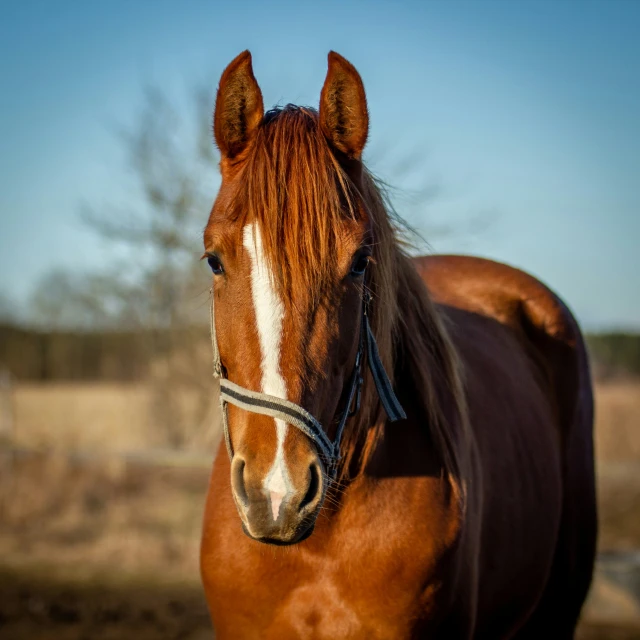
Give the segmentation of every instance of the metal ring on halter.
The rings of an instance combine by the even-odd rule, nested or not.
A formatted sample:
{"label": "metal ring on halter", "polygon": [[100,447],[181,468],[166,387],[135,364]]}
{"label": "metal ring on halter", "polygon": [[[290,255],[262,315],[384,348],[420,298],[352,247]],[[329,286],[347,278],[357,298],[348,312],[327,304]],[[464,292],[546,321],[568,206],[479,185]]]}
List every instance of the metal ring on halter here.
{"label": "metal ring on halter", "polygon": [[234,456],[228,425],[226,405],[229,403],[248,411],[280,419],[297,428],[313,441],[326,464],[328,473],[332,478],[336,477],[340,459],[340,444],[347,420],[359,411],[363,378],[361,372],[362,362],[366,351],[368,364],[383,407],[391,423],[407,417],[395,394],[380,358],[376,342],[369,321],[369,310],[371,302],[371,295],[366,289],[363,295],[359,342],[345,407],[337,428],[334,441],[330,440],[319,421],[301,406],[282,398],[247,389],[230,381],[224,376],[216,336],[214,308],[214,291],[212,287],[211,292],[211,337],[213,353],[213,375],[220,380],[220,401],[225,442],[230,459]]}

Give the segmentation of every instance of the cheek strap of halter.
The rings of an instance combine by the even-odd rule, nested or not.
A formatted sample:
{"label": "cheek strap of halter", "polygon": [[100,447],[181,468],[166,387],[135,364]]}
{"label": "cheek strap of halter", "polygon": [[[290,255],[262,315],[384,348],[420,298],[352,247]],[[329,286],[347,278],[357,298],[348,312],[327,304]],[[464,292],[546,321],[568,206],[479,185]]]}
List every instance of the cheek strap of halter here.
{"label": "cheek strap of halter", "polygon": [[301,431],[314,442],[327,465],[330,476],[335,478],[340,458],[340,444],[347,419],[358,412],[363,378],[361,374],[362,362],[366,350],[368,364],[381,402],[390,422],[405,419],[406,415],[395,394],[393,388],[379,356],[377,344],[369,323],[369,309],[371,301],[371,294],[365,290],[362,307],[362,319],[360,327],[359,345],[350,382],[346,406],[337,428],[334,442],[330,440],[319,421],[301,406],[282,398],[247,389],[230,381],[225,377],[220,357],[216,335],[214,308],[214,291],[212,287],[211,294],[211,308],[210,326],[213,356],[213,375],[220,381],[220,401],[225,442],[230,459],[234,456],[228,427],[227,402],[247,411],[273,417],[292,425]]}

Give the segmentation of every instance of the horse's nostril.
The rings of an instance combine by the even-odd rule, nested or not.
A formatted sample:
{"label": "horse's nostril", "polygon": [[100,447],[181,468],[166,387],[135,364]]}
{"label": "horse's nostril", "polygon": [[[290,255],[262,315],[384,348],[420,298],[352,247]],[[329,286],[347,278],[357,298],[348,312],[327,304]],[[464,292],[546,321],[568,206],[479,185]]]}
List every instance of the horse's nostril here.
{"label": "horse's nostril", "polygon": [[319,462],[315,461],[310,465],[309,470],[310,479],[307,491],[299,506],[299,511],[303,510],[310,505],[316,506],[317,501],[321,493],[321,471]]}
{"label": "horse's nostril", "polygon": [[246,491],[244,477],[245,462],[244,459],[234,456],[231,467],[231,485],[236,497],[245,508],[248,504],[248,497]]}

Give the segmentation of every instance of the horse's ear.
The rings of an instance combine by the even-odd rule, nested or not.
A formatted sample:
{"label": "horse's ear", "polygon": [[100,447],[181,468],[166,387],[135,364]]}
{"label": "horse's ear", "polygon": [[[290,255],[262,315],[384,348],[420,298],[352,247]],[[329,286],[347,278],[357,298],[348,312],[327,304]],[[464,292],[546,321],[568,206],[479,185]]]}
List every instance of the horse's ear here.
{"label": "horse's ear", "polygon": [[351,158],[357,159],[361,157],[368,136],[368,115],[365,91],[360,75],[352,64],[335,52],[331,51],[328,55],[328,71],[321,94],[319,115],[320,125],[325,136],[334,147]]}
{"label": "horse's ear", "polygon": [[253,74],[251,54],[247,49],[235,58],[227,67],[222,75],[217,93],[214,117],[214,132],[216,143],[221,153],[223,159],[234,159],[245,150],[252,139],[264,115],[263,98],[259,87]]}

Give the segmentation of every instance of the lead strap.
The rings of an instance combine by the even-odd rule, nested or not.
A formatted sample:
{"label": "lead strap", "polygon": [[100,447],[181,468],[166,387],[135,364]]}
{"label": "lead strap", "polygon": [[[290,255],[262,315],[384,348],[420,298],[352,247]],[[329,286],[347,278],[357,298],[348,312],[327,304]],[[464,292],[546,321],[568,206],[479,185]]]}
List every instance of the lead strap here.
{"label": "lead strap", "polygon": [[390,421],[395,422],[402,419],[406,419],[406,415],[394,392],[389,378],[381,361],[375,339],[369,323],[368,314],[365,313],[363,322],[366,335],[367,351],[369,367],[372,373],[378,394],[384,409]]}

